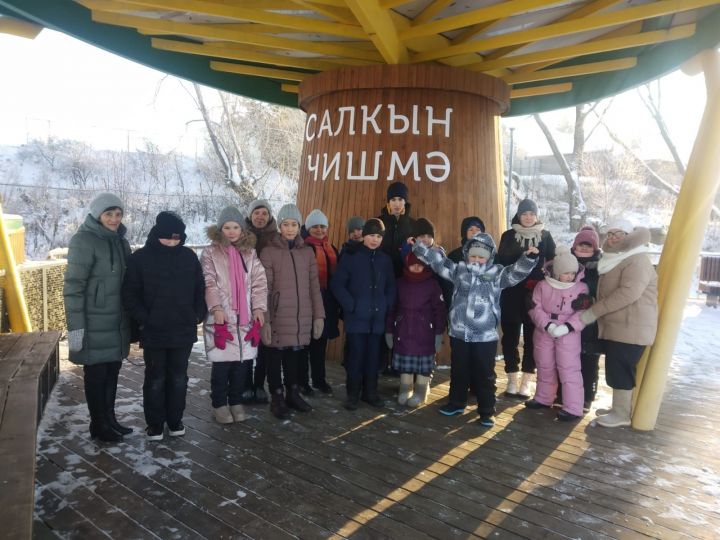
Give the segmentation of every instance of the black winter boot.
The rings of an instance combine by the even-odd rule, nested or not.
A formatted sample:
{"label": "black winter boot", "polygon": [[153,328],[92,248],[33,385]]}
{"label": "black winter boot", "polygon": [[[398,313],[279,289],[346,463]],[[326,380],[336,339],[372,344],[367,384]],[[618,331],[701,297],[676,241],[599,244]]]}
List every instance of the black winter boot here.
{"label": "black winter boot", "polygon": [[122,434],[116,431],[111,427],[106,414],[105,393],[105,389],[103,385],[93,384],[93,381],[85,381],[85,394],[88,407],[90,414],[90,432],[91,438],[100,440],[102,442],[116,443],[123,440]]}
{"label": "black winter boot", "polygon": [[116,418],[115,411],[115,405],[119,370],[110,369],[108,375],[105,387],[105,401],[106,413],[110,427],[114,430],[122,435],[126,435],[132,433],[133,429],[119,424]]}
{"label": "black winter boot", "polygon": [[288,410],[285,403],[285,400],[282,388],[278,388],[272,393],[270,405],[270,410],[273,415],[277,418],[281,420],[287,419],[288,415]]}
{"label": "black winter boot", "polygon": [[360,381],[354,381],[348,380],[346,384],[347,394],[346,400],[344,404],[344,408],[351,411],[355,410],[358,408],[360,393]]}
{"label": "black winter boot", "polygon": [[300,394],[300,388],[296,383],[287,388],[286,399],[286,405],[291,408],[297,410],[301,412],[310,412],[312,408],[302,397]]}
{"label": "black winter boot", "polygon": [[378,395],[378,376],[363,376],[363,385],[362,400],[364,401],[373,407],[378,408],[384,407],[385,403]]}

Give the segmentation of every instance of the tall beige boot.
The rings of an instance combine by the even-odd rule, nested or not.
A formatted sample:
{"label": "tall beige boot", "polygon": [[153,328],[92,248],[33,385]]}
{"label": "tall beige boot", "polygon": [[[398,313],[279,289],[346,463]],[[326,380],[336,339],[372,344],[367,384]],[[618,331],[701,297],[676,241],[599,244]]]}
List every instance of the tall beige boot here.
{"label": "tall beige boot", "polygon": [[509,397],[513,397],[517,396],[519,386],[518,385],[518,372],[512,373],[507,373],[507,377],[508,381],[505,393],[505,396]]}
{"label": "tall beige boot", "polygon": [[517,396],[523,399],[529,399],[534,393],[532,387],[532,383],[534,375],[535,374],[523,372],[521,377],[520,386]]}
{"label": "tall beige boot", "polygon": [[598,417],[597,421],[598,425],[609,428],[627,426],[631,426],[631,410],[633,390],[627,390],[613,389],[613,402],[611,411],[606,415]]}
{"label": "tall beige boot", "polygon": [[412,395],[412,388],[414,375],[410,373],[404,373],[400,375],[400,384],[397,402],[401,405],[406,405],[409,399]]}
{"label": "tall beige boot", "polygon": [[414,408],[426,402],[427,396],[429,391],[430,377],[420,375],[416,375],[416,379],[414,389],[414,395],[407,400],[407,405]]}

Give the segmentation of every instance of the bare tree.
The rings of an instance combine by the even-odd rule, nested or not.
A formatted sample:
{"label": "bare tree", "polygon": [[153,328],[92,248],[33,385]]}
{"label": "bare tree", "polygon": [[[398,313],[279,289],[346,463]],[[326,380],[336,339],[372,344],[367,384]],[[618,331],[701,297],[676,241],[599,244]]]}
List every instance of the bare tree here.
{"label": "bare tree", "polygon": [[567,185],[567,193],[570,231],[574,231],[578,230],[585,224],[587,215],[587,207],[583,198],[578,176],[577,169],[572,170],[565,157],[560,150],[552,133],[539,114],[534,114],[533,117],[545,136],[553,154],[560,168]]}
{"label": "bare tree", "polygon": [[673,141],[668,128],[665,122],[661,109],[661,82],[659,79],[637,89],[638,94],[654,121],[672,157],[680,176],[684,177],[686,168]]}

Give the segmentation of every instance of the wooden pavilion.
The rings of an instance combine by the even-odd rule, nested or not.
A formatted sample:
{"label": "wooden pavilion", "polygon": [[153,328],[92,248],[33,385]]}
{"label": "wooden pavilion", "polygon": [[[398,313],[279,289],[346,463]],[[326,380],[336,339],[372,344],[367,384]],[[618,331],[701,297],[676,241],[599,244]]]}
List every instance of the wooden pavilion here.
{"label": "wooden pavilion", "polygon": [[[353,214],[375,216],[382,205],[388,181],[403,180],[408,184],[415,213],[433,218],[441,236],[452,237],[460,215],[483,215],[490,232],[498,236],[505,220],[498,116],[517,115],[574,105],[609,96],[658,77],[681,66],[688,72],[705,74],[708,99],[659,266],[660,323],[657,341],[641,363],[633,428],[652,431],[656,423],[686,295],[720,178],[720,89],[720,0],[243,0],[0,0],[0,31],[32,37],[43,28],[53,28],[143,64],[202,84],[278,104],[301,107],[308,113],[297,203],[304,212],[320,205],[335,223]],[[22,321],[22,298],[11,298],[11,308]]]}

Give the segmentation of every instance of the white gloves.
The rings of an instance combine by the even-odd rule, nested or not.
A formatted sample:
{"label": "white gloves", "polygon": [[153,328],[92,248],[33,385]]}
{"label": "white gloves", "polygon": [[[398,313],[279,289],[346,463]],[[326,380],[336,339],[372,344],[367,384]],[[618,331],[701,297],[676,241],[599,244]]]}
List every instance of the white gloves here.
{"label": "white gloves", "polygon": [[313,339],[318,340],[322,335],[324,327],[324,319],[314,319],[312,326],[312,335]]}
{"label": "white gloves", "polygon": [[593,313],[592,309],[587,309],[581,313],[580,318],[581,320],[586,326],[592,324],[596,321],[598,317]]}
{"label": "white gloves", "polygon": [[74,352],[78,352],[82,350],[83,346],[84,333],[84,329],[70,330],[67,335],[68,339],[68,346],[70,351]]}
{"label": "white gloves", "polygon": [[393,334],[391,333],[385,333],[385,341],[388,348],[388,349],[392,349],[394,345]]}
{"label": "white gloves", "polygon": [[271,346],[272,340],[272,334],[271,325],[269,322],[265,322],[265,323],[261,328],[261,339],[262,343],[266,346]]}
{"label": "white gloves", "polygon": [[559,338],[568,334],[569,333],[569,329],[567,325],[563,324],[558,326],[557,326],[550,332],[553,337],[558,338]]}
{"label": "white gloves", "polygon": [[550,322],[546,327],[546,331],[550,334],[553,335],[554,330],[556,329],[558,325],[555,323]]}

